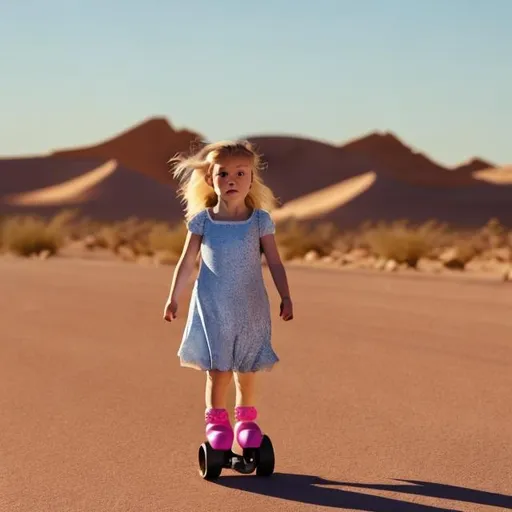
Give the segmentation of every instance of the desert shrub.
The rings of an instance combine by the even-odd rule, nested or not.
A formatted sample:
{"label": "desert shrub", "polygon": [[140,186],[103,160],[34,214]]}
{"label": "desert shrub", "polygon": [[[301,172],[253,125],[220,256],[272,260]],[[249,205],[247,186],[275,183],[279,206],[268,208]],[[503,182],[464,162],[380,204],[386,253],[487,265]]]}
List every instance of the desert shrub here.
{"label": "desert shrub", "polygon": [[508,246],[508,236],[507,229],[500,223],[499,219],[495,218],[491,218],[484,227],[480,230],[479,235],[482,239],[489,249],[493,249]]}
{"label": "desert shrub", "polygon": [[421,258],[430,257],[433,251],[440,243],[445,233],[445,227],[434,222],[430,221],[418,226],[412,226],[406,221],[398,221],[390,223],[379,223],[373,227],[369,227],[367,232],[362,235],[369,248],[375,255],[382,258],[395,260],[398,263],[407,265],[411,267],[415,268]]}
{"label": "desert shrub", "polygon": [[469,262],[477,256],[481,252],[474,238],[472,238],[460,240],[442,254],[440,258],[443,262],[444,266],[451,269],[459,270],[463,270]]}
{"label": "desert shrub", "polygon": [[156,223],[151,228],[148,234],[148,246],[151,253],[154,254],[158,252],[166,252],[175,255],[179,255],[181,254],[187,233],[187,228],[184,223],[180,223],[173,227],[172,227],[165,223]]}
{"label": "desert shrub", "polygon": [[99,223],[91,223],[85,226],[82,235],[86,235],[90,239],[87,245],[89,249],[99,248],[103,248],[118,253],[121,247],[131,249],[135,255],[150,254],[150,248],[149,235],[156,222],[152,220],[140,220],[134,217],[121,221]]}
{"label": "desert shrub", "polygon": [[47,220],[37,216],[24,216],[18,215],[7,218],[2,221],[1,228],[1,245],[3,250],[12,252],[21,256],[29,256],[35,254],[39,254],[45,251],[50,255],[55,255],[65,242],[68,233],[69,223],[74,216],[74,212],[66,210]]}
{"label": "desert shrub", "polygon": [[312,226],[308,226],[295,220],[280,223],[276,232],[276,240],[281,256],[284,260],[288,260],[302,257],[310,251],[315,251],[320,256],[328,255],[333,249],[338,236],[337,228],[332,224],[326,223]]}
{"label": "desert shrub", "polygon": [[100,221],[91,219],[88,217],[82,217],[75,220],[70,227],[69,232],[69,240],[82,240],[97,233],[101,229],[104,224]]}

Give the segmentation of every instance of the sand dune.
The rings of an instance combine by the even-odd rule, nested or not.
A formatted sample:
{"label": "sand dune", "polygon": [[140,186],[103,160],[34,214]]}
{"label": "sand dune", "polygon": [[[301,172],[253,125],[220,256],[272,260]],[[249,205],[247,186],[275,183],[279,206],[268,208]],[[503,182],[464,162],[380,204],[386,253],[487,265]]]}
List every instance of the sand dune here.
{"label": "sand dune", "polygon": [[[373,133],[367,136],[352,140],[341,146],[337,146],[323,142],[286,136],[248,137],[263,154],[268,164],[268,171],[265,175],[266,180],[278,194],[283,203],[297,199],[312,192],[319,191],[353,177],[369,172],[412,185],[427,187],[432,189],[455,188],[475,185],[475,180],[468,170],[459,171],[444,167],[420,153],[414,151],[392,134],[388,133]],[[471,168],[480,168],[474,159]]]}
{"label": "sand dune", "polygon": [[116,170],[118,163],[114,160],[109,160],[108,162],[76,178],[74,178],[63,183],[29,192],[8,196],[4,199],[5,203],[10,205],[31,206],[57,205],[62,206],[69,204],[76,204],[83,203],[91,199],[96,193],[95,187]]}
{"label": "sand dune", "polygon": [[473,174],[476,179],[499,185],[512,185],[512,166],[505,166],[507,167],[496,168],[492,168],[478,171]]}
{"label": "sand dune", "polygon": [[333,221],[341,227],[354,227],[366,221],[391,221],[401,219],[408,219],[414,222],[423,222],[433,219],[460,227],[480,227],[493,217],[499,218],[504,224],[512,226],[512,186],[497,185],[476,180],[474,185],[461,187],[457,189],[447,188],[435,188],[413,185],[392,178],[377,174],[377,178],[367,190],[357,196],[340,208],[336,209],[317,219]]}
{"label": "sand dune", "polygon": [[250,137],[249,139],[263,155],[268,167],[264,175],[265,181],[272,187],[283,203],[296,199],[313,192],[322,190],[326,187],[337,184],[343,180],[358,176],[373,169],[369,159],[342,152],[338,147],[319,141],[282,136],[273,136],[271,137]]}
{"label": "sand dune", "polygon": [[38,157],[7,159],[0,159],[0,196],[20,194],[32,190],[53,186],[71,179],[77,178],[92,170],[97,168],[110,159],[76,159],[70,160],[39,156]]}
{"label": "sand dune", "polygon": [[[391,134],[371,134],[338,147],[316,141],[285,137],[252,138],[267,159],[268,169],[265,178],[283,201],[282,207],[273,213],[277,221],[293,217],[299,219],[330,220],[343,227],[354,227],[366,221],[391,220],[408,218],[417,223],[433,219],[461,226],[480,226],[492,217],[497,217],[503,222],[512,226],[512,187],[497,187],[495,183],[486,182],[475,178],[471,170],[487,163],[475,158],[460,171],[443,167],[421,154],[413,151]],[[502,185],[507,182],[501,177]]]}
{"label": "sand dune", "polygon": [[[366,220],[392,220],[396,218],[426,219],[433,218],[461,225],[479,224],[494,216],[512,225],[512,190],[508,172],[498,170],[481,158],[473,158],[455,168],[447,168],[408,146],[393,133],[374,132],[338,145],[312,139],[275,135],[248,137],[263,155],[268,167],[264,177],[281,201],[282,208],[275,212],[278,218],[331,219],[344,225],[358,224]],[[203,137],[189,130],[176,130],[163,118],[152,118],[97,145],[54,152],[50,157],[40,158],[0,160],[0,196],[8,196],[10,204],[0,204],[0,213],[8,213],[14,208],[23,209],[38,208],[45,213],[65,197],[66,204],[79,204],[88,216],[102,215],[119,219],[127,214],[176,221],[182,217],[182,209],[175,196],[176,183],[172,182],[167,161],[178,152],[186,152]],[[110,174],[98,172],[91,175],[85,174],[115,159],[118,168]],[[99,175],[103,180],[91,184]],[[81,192],[73,195],[77,187]]]}
{"label": "sand dune", "polygon": [[174,222],[182,217],[182,208],[176,197],[175,188],[169,184],[165,185],[150,177],[122,166],[114,159],[102,162],[91,160],[76,160],[47,157],[35,159],[0,160],[0,176],[11,177],[13,179],[0,180],[0,214],[25,213],[35,213],[41,215],[53,215],[64,207],[74,207],[79,209],[82,214],[92,218],[108,220],[120,220],[133,216],[158,219]]}
{"label": "sand dune", "polygon": [[351,178],[349,178],[337,184],[329,186],[319,191],[311,193],[289,202],[282,207],[273,212],[273,218],[277,221],[282,221],[291,218],[299,220],[314,219],[312,218],[323,217],[340,208],[370,188],[376,179],[376,173],[370,172]]}

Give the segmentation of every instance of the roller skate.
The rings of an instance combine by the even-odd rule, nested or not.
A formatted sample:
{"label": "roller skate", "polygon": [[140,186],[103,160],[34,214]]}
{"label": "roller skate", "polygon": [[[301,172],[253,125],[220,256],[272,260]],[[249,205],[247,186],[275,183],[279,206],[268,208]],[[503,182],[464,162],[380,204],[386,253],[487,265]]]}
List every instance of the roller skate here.
{"label": "roller skate", "polygon": [[205,410],[206,433],[206,437],[211,446],[215,450],[220,450],[222,451],[231,450],[234,438],[234,433],[226,409],[217,409],[213,408]]}
{"label": "roller skate", "polygon": [[[230,469],[243,474],[249,474],[255,471],[258,476],[269,476],[273,474],[275,462],[273,447],[269,437],[263,434],[255,421],[258,413],[254,407],[236,407],[235,412],[236,424],[234,432],[231,427],[227,413],[224,409],[211,409],[206,412],[207,425],[206,429],[207,441],[200,446],[198,457],[200,474],[204,479],[213,480],[219,477],[223,468]],[[242,455],[232,452],[232,444],[235,438],[243,451]]]}
{"label": "roller skate", "polygon": [[257,418],[257,410],[255,407],[245,406],[237,406],[235,409],[235,416],[236,422],[234,430],[235,438],[242,449],[251,448],[259,448],[261,444],[263,436],[259,426],[254,422]]}

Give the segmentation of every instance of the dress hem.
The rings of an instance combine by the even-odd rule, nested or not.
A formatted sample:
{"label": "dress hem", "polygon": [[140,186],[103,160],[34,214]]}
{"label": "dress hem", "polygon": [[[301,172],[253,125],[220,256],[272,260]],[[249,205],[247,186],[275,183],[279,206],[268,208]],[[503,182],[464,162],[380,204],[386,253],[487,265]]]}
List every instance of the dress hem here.
{"label": "dress hem", "polygon": [[205,367],[193,362],[185,361],[181,359],[180,364],[181,367],[193,369],[204,372],[209,371],[221,371],[225,372],[230,371],[240,373],[245,373],[266,372],[270,372],[280,361],[276,361],[259,366],[254,369],[247,370],[243,370],[231,367],[227,368],[219,368]]}

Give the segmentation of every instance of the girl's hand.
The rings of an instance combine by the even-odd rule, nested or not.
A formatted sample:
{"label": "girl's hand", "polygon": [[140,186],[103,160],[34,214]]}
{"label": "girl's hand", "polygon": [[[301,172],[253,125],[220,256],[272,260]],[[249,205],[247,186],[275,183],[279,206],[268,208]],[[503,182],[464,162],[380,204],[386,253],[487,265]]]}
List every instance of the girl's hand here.
{"label": "girl's hand", "polygon": [[281,302],[280,309],[280,316],[282,317],[284,321],[288,321],[293,319],[293,305],[291,299],[288,297],[284,297]]}
{"label": "girl's hand", "polygon": [[164,310],[164,315],[163,317],[165,321],[171,322],[176,318],[177,314],[178,305],[175,300],[171,300],[169,299],[166,304]]}

